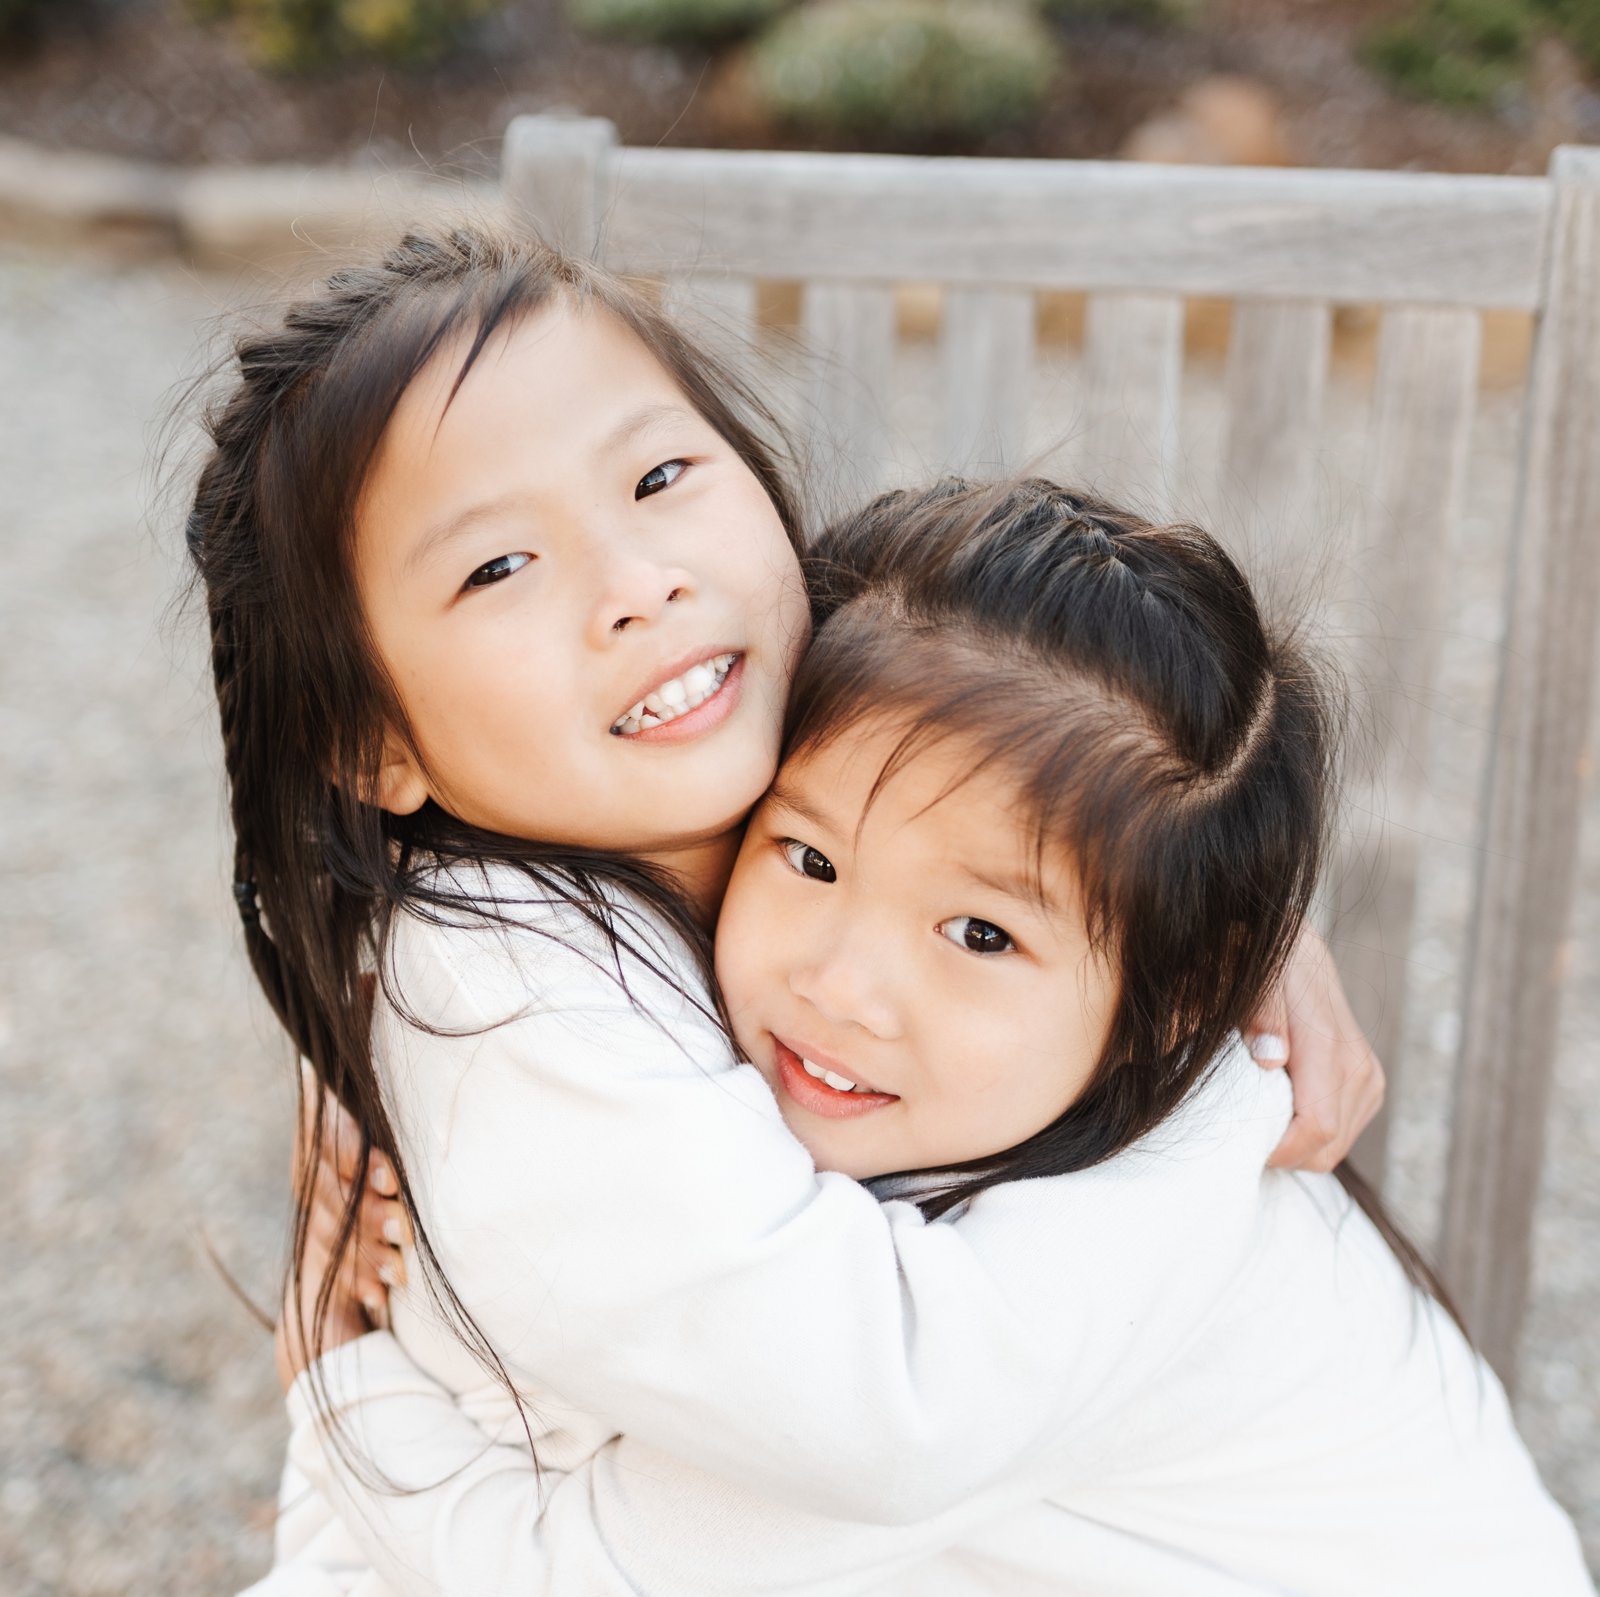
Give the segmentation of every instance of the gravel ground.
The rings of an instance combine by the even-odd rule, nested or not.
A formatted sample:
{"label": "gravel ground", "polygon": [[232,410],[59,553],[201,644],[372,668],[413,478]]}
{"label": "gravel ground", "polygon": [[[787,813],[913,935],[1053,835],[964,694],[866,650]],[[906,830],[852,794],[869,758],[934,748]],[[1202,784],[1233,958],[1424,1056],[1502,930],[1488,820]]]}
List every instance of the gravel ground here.
{"label": "gravel ground", "polygon": [[[0,748],[5,749],[0,832],[12,840],[0,868],[0,1162],[6,1173],[9,1295],[0,1330],[0,1558],[13,1596],[228,1592],[264,1568],[283,1426],[266,1341],[206,1258],[209,1245],[260,1300],[268,1301],[282,1241],[290,1062],[247,984],[225,882],[220,785],[195,615],[173,609],[180,579],[172,517],[152,510],[157,426],[198,364],[202,325],[249,286],[193,277],[170,264],[50,259],[0,247],[0,629]],[[1600,1101],[1600,832],[1592,806],[1538,1245],[1538,1283],[1523,1367],[1522,1423],[1553,1490],[1579,1519],[1593,1563],[1600,1553]],[[1461,937],[1471,847],[1467,805],[1481,765],[1514,410],[1491,396],[1481,425],[1471,514],[1457,562],[1433,773],[1422,925],[1413,952],[1420,980],[1396,1140],[1398,1201],[1426,1235],[1434,1209],[1456,991],[1450,972]],[[1343,512],[1358,502],[1360,388],[1336,395],[1324,497]],[[1336,587],[1365,563],[1348,543],[1321,552]],[[1200,374],[1191,401],[1202,419],[1212,412],[1213,378]]]}

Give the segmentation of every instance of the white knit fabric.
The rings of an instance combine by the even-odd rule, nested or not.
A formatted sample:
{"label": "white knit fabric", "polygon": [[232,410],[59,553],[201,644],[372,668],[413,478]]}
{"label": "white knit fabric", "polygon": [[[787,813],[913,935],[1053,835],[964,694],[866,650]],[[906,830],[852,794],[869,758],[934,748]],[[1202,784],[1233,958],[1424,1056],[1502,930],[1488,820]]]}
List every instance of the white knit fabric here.
{"label": "white knit fabric", "polygon": [[[422,1218],[452,1285],[526,1399],[540,1470],[507,1394],[468,1356],[418,1285],[394,1302],[395,1334],[365,1337],[324,1358],[318,1372],[350,1445],[333,1447],[305,1376],[290,1395],[291,1451],[277,1566],[258,1594],[710,1594],[1243,1593],[1592,1593],[1571,1526],[1539,1484],[1495,1381],[1438,1307],[1414,1294],[1380,1238],[1331,1179],[1263,1170],[1288,1116],[1287,1084],[1233,1049],[1179,1113],[1137,1147],[1093,1170],[986,1192],[957,1219],[937,1222],[811,1167],[756,1072],[738,1065],[694,999],[702,990],[687,955],[663,932],[619,906],[649,958],[616,961],[582,916],[545,906],[523,931],[402,924],[390,949],[393,983],[416,1025],[381,1004],[374,1033]],[[373,1467],[409,1491],[373,1489]]]}

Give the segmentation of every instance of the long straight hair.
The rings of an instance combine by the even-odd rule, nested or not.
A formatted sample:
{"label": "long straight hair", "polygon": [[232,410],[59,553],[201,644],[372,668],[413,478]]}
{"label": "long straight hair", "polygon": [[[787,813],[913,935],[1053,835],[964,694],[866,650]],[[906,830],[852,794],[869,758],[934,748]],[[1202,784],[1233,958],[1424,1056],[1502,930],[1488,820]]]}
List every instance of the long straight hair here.
{"label": "long straight hair", "polygon": [[[513,839],[466,824],[430,801],[413,815],[392,816],[361,798],[375,792],[385,729],[410,737],[402,706],[373,646],[352,573],[353,512],[383,433],[408,385],[449,341],[470,340],[454,382],[459,386],[493,334],[551,305],[612,317],[634,333],[760,481],[797,548],[798,518],[775,446],[772,417],[728,369],[689,345],[640,293],[609,274],[532,241],[467,228],[409,236],[374,262],[335,273],[317,295],[290,306],[275,330],[236,343],[227,391],[205,416],[212,447],[198,475],[187,541],[207,609],[234,841],[234,886],[253,972],[293,1044],[361,1128],[360,1172],[345,1211],[339,1256],[353,1245],[361,1191],[374,1149],[391,1163],[414,1225],[426,1281],[472,1351],[504,1380],[506,1373],[450,1287],[420,1218],[368,1048],[372,981],[386,978],[381,951],[397,914],[521,923],[531,905],[558,902],[588,918],[610,942],[672,979],[611,908],[617,897],[647,905],[684,937],[710,981],[709,939],[662,872],[620,855]],[[301,1108],[312,1132],[296,1182],[290,1281],[298,1298],[323,1110],[320,1090]],[[526,881],[526,891],[487,901],[441,865],[508,865]],[[330,1270],[303,1339],[313,1355],[319,1349],[336,1271]]]}
{"label": "long straight hair", "polygon": [[[977,771],[1003,771],[1018,796],[1015,817],[1032,830],[1036,863],[1047,849],[1065,850],[1075,864],[1092,946],[1118,975],[1118,994],[1102,1051],[1083,1094],[1056,1120],[1011,1149],[946,1168],[883,1177],[891,1187],[912,1180],[925,1214],[941,1216],[995,1184],[1092,1168],[1145,1136],[1177,1109],[1277,982],[1311,904],[1333,801],[1337,716],[1306,651],[1290,632],[1268,628],[1242,572],[1213,537],[1192,524],[1156,525],[1105,501],[1038,479],[980,485],[949,479],[922,490],[887,494],[825,531],[806,559],[816,632],[794,685],[784,758],[814,750],[866,720],[902,729],[878,785],[932,742],[951,742]],[[1340,1179],[1381,1230],[1413,1280],[1455,1312],[1436,1277],[1353,1171],[1341,1166]]]}

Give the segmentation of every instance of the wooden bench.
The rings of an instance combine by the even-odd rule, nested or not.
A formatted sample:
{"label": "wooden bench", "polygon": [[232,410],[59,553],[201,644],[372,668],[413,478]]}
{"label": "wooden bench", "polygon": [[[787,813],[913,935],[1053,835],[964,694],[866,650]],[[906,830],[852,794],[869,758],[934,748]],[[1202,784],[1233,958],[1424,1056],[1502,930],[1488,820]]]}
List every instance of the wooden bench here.
{"label": "wooden bench", "polygon": [[[1509,1383],[1529,1289],[1530,1250],[1576,866],[1600,583],[1600,149],[1558,149],[1546,179],[620,148],[607,121],[524,117],[510,125],[502,157],[505,199],[546,237],[622,271],[660,278],[669,307],[739,334],[755,332],[760,283],[801,283],[800,329],[817,362],[805,423],[812,435],[814,475],[843,496],[882,481],[898,284],[941,285],[938,469],[1019,464],[1041,290],[1087,295],[1072,466],[1079,476],[1163,510],[1177,508],[1186,301],[1203,296],[1230,300],[1220,532],[1256,541],[1305,516],[1312,495],[1334,306],[1377,307],[1381,315],[1364,501],[1370,539],[1395,552],[1390,610],[1408,623],[1367,641],[1363,670],[1377,727],[1375,825],[1333,873],[1341,971],[1394,1082],[1403,1071],[1400,1024],[1416,895],[1423,700],[1438,668],[1447,560],[1463,501],[1484,311],[1532,312],[1538,327],[1527,381],[1495,720],[1482,818],[1438,1261],[1481,1346]],[[1382,1173],[1386,1125],[1375,1126],[1358,1153],[1369,1173]]]}

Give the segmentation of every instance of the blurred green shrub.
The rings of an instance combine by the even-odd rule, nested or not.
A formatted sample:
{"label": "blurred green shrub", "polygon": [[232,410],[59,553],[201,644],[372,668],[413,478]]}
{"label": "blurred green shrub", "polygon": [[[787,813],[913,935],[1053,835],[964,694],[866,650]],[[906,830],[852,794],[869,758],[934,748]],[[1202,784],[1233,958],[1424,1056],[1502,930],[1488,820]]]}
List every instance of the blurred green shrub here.
{"label": "blurred green shrub", "polygon": [[1568,42],[1591,70],[1600,74],[1600,0],[1532,0],[1535,11],[1564,35]]}
{"label": "blurred green shrub", "polygon": [[402,63],[432,60],[449,51],[471,24],[503,7],[508,0],[190,0],[191,11],[203,18],[236,20],[256,60],[277,70],[313,70],[352,57],[370,57]]}
{"label": "blurred green shrub", "polygon": [[819,0],[788,13],[758,40],[753,54],[757,91],[770,111],[787,121],[824,132],[913,138],[972,138],[1028,117],[1040,106],[1058,64],[1059,52],[1051,32],[1032,11],[1010,4],[964,0]]}
{"label": "blurred green shrub", "polygon": [[573,24],[583,30],[647,43],[668,44],[719,44],[753,33],[777,17],[790,0],[566,0],[566,13]]}
{"label": "blurred green shrub", "polygon": [[1068,22],[1100,19],[1166,23],[1194,20],[1203,8],[1203,0],[1040,0],[1040,8],[1044,15]]}
{"label": "blurred green shrub", "polygon": [[1451,105],[1483,107],[1522,74],[1540,20],[1538,0],[1426,0],[1412,14],[1372,30],[1365,40],[1363,53],[1371,65],[1403,92]]}

